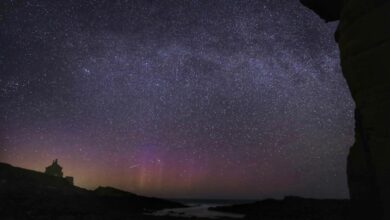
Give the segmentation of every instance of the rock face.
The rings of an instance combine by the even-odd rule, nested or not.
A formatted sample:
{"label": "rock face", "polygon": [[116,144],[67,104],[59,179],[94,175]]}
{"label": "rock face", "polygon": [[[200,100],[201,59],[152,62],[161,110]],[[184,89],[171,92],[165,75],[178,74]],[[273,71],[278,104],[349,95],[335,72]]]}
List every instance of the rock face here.
{"label": "rock face", "polygon": [[75,186],[65,179],[61,177],[52,176],[42,173],[30,170],[14,167],[8,164],[0,163],[0,219],[50,219],[59,217],[70,216],[86,217],[92,219],[116,219],[114,216],[118,218],[128,218],[139,215],[146,211],[153,211],[168,208],[179,208],[185,206],[178,203],[160,199],[145,197],[113,188],[109,187],[100,187],[92,191]]}

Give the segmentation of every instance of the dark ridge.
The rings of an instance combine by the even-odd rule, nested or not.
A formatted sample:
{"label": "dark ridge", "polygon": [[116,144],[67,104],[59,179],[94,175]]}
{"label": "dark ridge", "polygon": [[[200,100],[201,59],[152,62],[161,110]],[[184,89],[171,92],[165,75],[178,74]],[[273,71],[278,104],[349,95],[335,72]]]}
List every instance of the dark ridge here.
{"label": "dark ridge", "polygon": [[138,219],[144,213],[169,208],[180,208],[185,206],[176,202],[160,199],[141,196],[135,194],[110,187],[100,187],[92,191],[75,186],[71,184],[63,178],[52,176],[39,172],[21,168],[14,167],[8,164],[0,163],[0,219],[49,219],[66,216],[70,216],[77,219],[85,217],[89,219],[125,219],[133,217]]}

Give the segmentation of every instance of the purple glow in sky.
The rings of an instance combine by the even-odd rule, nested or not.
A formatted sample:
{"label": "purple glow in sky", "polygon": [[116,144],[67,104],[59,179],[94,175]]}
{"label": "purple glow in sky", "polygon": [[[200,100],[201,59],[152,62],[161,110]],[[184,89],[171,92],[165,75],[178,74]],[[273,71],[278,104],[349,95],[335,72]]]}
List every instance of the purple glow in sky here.
{"label": "purple glow in sky", "polygon": [[333,36],[336,24],[326,24],[296,1],[286,0],[216,0],[212,1],[200,0],[69,0],[65,1],[35,0],[18,1],[4,0],[0,25],[0,161],[41,171],[56,157],[64,168],[64,173],[75,177],[75,184],[83,187],[94,188],[100,185],[110,185],[144,195],[187,198],[253,198],[278,197],[290,194],[312,197],[348,197],[345,170],[347,150],[353,141],[353,103],[340,70],[338,52]]}

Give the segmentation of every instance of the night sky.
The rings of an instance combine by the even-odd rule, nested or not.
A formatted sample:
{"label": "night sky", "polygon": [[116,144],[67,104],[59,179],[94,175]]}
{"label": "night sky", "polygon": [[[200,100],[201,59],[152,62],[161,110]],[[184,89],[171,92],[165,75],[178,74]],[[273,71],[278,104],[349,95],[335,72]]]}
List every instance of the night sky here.
{"label": "night sky", "polygon": [[109,185],[143,195],[173,198],[215,198],[256,199],[294,195],[322,198],[344,198],[348,196],[345,169],[348,149],[353,143],[353,103],[339,67],[339,53],[333,36],[337,23],[326,24],[296,1],[288,0],[45,0],[2,0],[0,17],[0,161],[27,168],[42,171],[57,157],[65,175],[74,176],[76,185],[92,189],[100,185]]}

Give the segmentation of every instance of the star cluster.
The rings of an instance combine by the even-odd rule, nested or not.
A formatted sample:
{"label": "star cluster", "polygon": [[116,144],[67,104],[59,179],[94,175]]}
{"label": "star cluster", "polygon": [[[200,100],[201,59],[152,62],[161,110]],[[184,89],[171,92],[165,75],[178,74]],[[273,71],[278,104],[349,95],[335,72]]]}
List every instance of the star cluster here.
{"label": "star cluster", "polygon": [[338,50],[333,38],[335,24],[326,24],[296,1],[284,0],[210,0],[74,0],[60,1],[38,0],[19,1],[4,0],[0,14],[0,161],[41,171],[57,157],[66,175],[74,176],[76,185],[91,188],[101,185],[110,185],[141,194],[164,197],[209,198],[254,198],[277,197],[290,194],[313,197],[347,197],[345,167],[348,148],[353,143],[353,103],[340,70]]}

